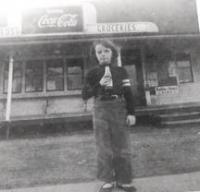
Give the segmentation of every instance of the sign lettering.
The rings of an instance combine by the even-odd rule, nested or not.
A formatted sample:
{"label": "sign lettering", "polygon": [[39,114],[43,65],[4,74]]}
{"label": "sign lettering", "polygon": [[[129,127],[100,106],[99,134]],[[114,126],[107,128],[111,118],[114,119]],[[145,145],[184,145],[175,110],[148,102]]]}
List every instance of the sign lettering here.
{"label": "sign lettering", "polygon": [[78,32],[83,32],[83,22],[82,7],[78,6],[71,6],[73,7],[42,8],[34,10],[31,12],[24,13],[22,23],[22,32],[23,34],[48,33],[56,33],[63,32],[61,33]]}
{"label": "sign lettering", "polygon": [[137,33],[146,32],[159,32],[159,30],[157,26],[154,23],[150,22],[122,22],[120,23],[98,23],[95,25],[89,25],[87,31],[91,33],[126,33],[133,32]]}
{"label": "sign lettering", "polygon": [[160,86],[162,87],[157,87],[155,88],[156,94],[157,95],[165,95],[174,94],[178,94],[178,86]]}
{"label": "sign lettering", "polygon": [[77,17],[79,15],[75,14],[63,14],[65,15],[58,16],[54,16],[44,15],[39,19],[38,24],[38,25],[40,28],[55,27],[61,28],[62,27],[74,27],[76,26],[78,22]]}
{"label": "sign lettering", "polygon": [[0,27],[0,37],[12,37],[21,35],[21,31],[19,27]]}

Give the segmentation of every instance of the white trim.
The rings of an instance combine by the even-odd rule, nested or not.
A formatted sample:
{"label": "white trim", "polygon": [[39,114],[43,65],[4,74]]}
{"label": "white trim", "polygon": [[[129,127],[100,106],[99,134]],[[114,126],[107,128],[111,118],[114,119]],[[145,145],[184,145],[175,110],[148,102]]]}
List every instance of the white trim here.
{"label": "white trim", "polygon": [[7,97],[6,112],[6,121],[10,121],[11,106],[12,96],[12,87],[13,71],[13,58],[12,53],[9,58],[9,66],[8,81],[8,86]]}
{"label": "white trim", "polygon": [[199,30],[200,32],[200,0],[196,0],[196,4],[197,12],[198,20]]}

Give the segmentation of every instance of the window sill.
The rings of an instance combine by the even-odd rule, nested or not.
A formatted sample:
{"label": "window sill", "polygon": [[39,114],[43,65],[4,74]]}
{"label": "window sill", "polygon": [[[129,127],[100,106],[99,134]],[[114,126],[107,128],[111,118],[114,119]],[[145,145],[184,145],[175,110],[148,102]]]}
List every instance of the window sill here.
{"label": "window sill", "polygon": [[[13,93],[12,95],[12,99],[18,99],[39,98],[55,97],[72,96],[80,96],[81,94],[81,90],[74,90],[72,91],[61,91],[45,92],[41,92],[27,93],[23,93],[17,94]],[[7,98],[7,94],[0,94],[0,99],[5,99]]]}

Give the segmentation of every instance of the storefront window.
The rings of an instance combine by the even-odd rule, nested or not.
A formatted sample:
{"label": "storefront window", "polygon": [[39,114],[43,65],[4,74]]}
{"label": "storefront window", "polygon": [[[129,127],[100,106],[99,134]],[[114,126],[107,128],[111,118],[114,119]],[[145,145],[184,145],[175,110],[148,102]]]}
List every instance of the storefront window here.
{"label": "storefront window", "polygon": [[42,91],[43,87],[43,61],[35,60],[31,61],[27,61],[26,63],[25,82],[25,91],[28,92],[35,92]]}
{"label": "storefront window", "polygon": [[163,56],[157,59],[156,57],[148,58],[147,56],[147,62],[146,67],[147,65],[146,72],[147,72],[146,77],[146,87],[168,86],[177,86],[179,82],[180,83],[185,83],[192,82],[193,78],[191,66],[191,62],[190,55],[188,54],[183,53],[179,53],[174,55],[170,54],[166,54],[166,56]]}
{"label": "storefront window", "polygon": [[[13,74],[12,91],[14,93],[20,93],[22,90],[22,62],[18,61],[15,61],[13,65]],[[4,72],[4,90],[3,88],[4,93],[7,93],[8,85],[8,68],[9,64],[7,63],[5,63]]]}
{"label": "storefront window", "polygon": [[72,90],[81,89],[82,88],[83,78],[83,60],[81,59],[68,59],[67,62],[67,88],[68,90]]}
{"label": "storefront window", "polygon": [[[12,89],[13,93],[31,93],[37,92],[60,91],[66,91],[81,90],[83,83],[83,58],[72,58],[62,59],[58,58],[60,59],[26,60],[18,61],[14,61],[13,68],[13,85]],[[3,92],[6,93],[8,85],[8,62],[6,62],[4,68]]]}
{"label": "storefront window", "polygon": [[52,60],[48,60],[46,61],[47,65],[47,91],[60,91],[64,90],[64,69],[63,60],[61,59],[54,59]]}

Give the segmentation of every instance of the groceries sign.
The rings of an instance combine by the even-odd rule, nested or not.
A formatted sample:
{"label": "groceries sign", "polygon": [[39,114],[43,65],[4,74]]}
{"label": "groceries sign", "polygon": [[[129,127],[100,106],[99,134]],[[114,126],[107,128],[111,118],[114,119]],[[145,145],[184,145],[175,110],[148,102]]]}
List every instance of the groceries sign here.
{"label": "groceries sign", "polygon": [[152,32],[159,32],[158,26],[154,23],[150,22],[119,22],[117,23],[98,23],[94,25],[89,25],[88,28],[88,32],[91,33],[135,33]]}
{"label": "groceries sign", "polygon": [[29,11],[25,13],[23,13],[22,20],[22,34],[32,34],[51,33],[58,33],[79,32],[83,32],[83,18],[82,7],[80,6],[71,6],[73,7],[42,8]]}

